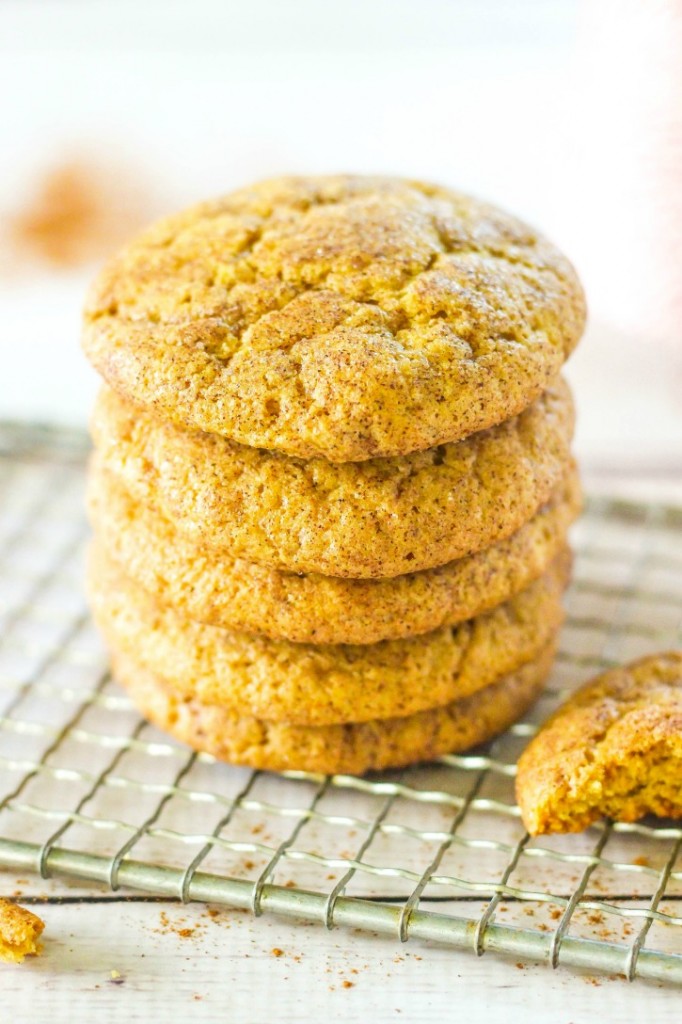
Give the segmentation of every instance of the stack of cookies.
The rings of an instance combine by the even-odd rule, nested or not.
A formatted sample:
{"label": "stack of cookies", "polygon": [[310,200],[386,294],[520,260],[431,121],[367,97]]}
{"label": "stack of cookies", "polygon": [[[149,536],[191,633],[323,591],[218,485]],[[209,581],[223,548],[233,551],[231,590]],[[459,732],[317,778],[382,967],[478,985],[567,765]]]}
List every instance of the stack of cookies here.
{"label": "stack of cookies", "polygon": [[570,452],[573,426],[572,396],[558,373],[584,329],[584,299],[572,266],[552,245],[517,219],[471,198],[420,182],[349,176],[275,179],[192,209],[153,226],[106,267],[93,288],[86,311],[85,351],[106,382],[91,420],[96,449],[89,478],[89,509],[95,537],[88,569],[93,613],[110,649],[114,674],[149,720],[195,747],[229,761],[261,768],[357,773],[419,761],[479,744],[507,727],[537,698],[552,664],[570,566],[567,532],[580,507],[579,484]]}

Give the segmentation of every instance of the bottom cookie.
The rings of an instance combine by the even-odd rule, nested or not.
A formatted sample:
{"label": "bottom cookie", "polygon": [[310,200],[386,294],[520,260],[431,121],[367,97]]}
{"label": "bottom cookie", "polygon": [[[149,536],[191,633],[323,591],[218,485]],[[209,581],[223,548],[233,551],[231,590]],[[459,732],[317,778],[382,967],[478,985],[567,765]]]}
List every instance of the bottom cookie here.
{"label": "bottom cookie", "polygon": [[196,749],[234,764],[275,771],[298,770],[329,774],[357,774],[430,760],[442,754],[460,752],[491,739],[515,722],[539,696],[552,665],[555,648],[551,643],[537,659],[499,681],[460,701],[405,717],[317,727],[297,726],[238,716],[225,709],[183,696],[163,679],[138,665],[129,656],[112,653],[113,676],[125,687],[138,709],[150,722]]}

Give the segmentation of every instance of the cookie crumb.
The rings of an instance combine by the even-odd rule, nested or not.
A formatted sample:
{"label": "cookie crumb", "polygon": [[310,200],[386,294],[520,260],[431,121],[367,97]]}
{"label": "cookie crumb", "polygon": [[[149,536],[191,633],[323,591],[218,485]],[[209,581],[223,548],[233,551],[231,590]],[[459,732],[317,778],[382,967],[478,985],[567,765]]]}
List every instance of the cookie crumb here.
{"label": "cookie crumb", "polygon": [[21,963],[27,955],[38,955],[42,950],[42,945],[39,940],[45,926],[43,921],[37,916],[24,908],[0,897],[0,959],[12,963]]}

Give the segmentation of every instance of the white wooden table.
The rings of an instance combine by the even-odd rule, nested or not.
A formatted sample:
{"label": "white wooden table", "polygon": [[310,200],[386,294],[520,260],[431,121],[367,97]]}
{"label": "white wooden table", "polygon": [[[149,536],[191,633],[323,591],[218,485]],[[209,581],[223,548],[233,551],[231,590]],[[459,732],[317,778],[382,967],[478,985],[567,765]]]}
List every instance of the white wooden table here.
{"label": "white wooden table", "polygon": [[485,956],[480,959],[435,945],[401,944],[371,935],[332,931],[224,909],[111,895],[93,888],[90,894],[60,882],[22,882],[5,874],[0,878],[5,892],[52,893],[35,908],[46,922],[44,955],[19,966],[0,965],[2,1003],[11,1021],[81,1022],[96,1019],[108,1022],[147,1020],[162,1021],[171,1014],[183,1021],[265,1024],[336,1019],[347,1022],[444,1021],[461,1017],[471,1024],[494,1021],[559,1022],[654,1020],[659,1024],[680,1020],[681,990],[639,981],[633,985],[625,981]]}

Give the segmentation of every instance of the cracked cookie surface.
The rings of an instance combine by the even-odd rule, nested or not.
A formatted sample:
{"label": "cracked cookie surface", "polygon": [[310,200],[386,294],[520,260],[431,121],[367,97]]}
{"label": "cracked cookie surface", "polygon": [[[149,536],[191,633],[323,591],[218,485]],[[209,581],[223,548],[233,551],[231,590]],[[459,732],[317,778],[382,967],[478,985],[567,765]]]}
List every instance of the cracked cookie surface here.
{"label": "cracked cookie surface", "polygon": [[518,720],[539,696],[551,667],[555,648],[550,644],[536,659],[492,685],[454,703],[408,716],[350,724],[310,727],[239,716],[223,708],[202,702],[198,697],[181,693],[158,675],[138,665],[130,656],[114,652],[112,659],[113,676],[125,687],[138,710],[152,723],[197,750],[206,752],[222,760],[263,770],[358,774],[430,760],[442,754],[461,752],[492,738]]}
{"label": "cracked cookie surface", "polygon": [[88,589],[94,618],[111,649],[129,654],[139,663],[167,679],[174,688],[205,703],[220,705],[238,714],[298,724],[318,725],[401,716],[461,699],[533,659],[554,638],[563,620],[562,597],[570,571],[570,553],[564,550],[546,574],[507,603],[475,619],[416,637],[367,645],[298,644],[239,633],[200,624],[185,619],[128,579],[95,543],[89,558]]}
{"label": "cracked cookie surface", "polygon": [[608,671],[581,688],[544,724],[518,760],[517,797],[526,827],[531,834],[581,831],[602,816],[629,823],[649,813],[664,817],[682,817],[682,651],[650,656],[628,666]]}
{"label": "cracked cookie surface", "polygon": [[183,616],[210,625],[302,643],[363,644],[418,635],[480,615],[512,597],[545,572],[566,542],[567,530],[581,508],[581,496],[577,472],[574,467],[544,507],[511,537],[482,551],[439,567],[392,578],[361,580],[287,572],[235,558],[229,548],[211,550],[176,529],[170,520],[133,498],[117,478],[93,465],[87,486],[90,521],[105,550],[132,580]]}
{"label": "cracked cookie surface", "polygon": [[101,390],[91,421],[99,465],[118,477],[137,500],[164,513],[181,530],[209,549],[229,547],[235,557],[280,569],[354,578],[393,577],[442,564],[488,547],[513,534],[537,512],[568,472],[575,411],[567,384],[559,379],[518,417],[461,441],[405,456],[372,459],[361,463],[333,464],[323,459],[303,460],[236,444],[213,434],[181,430],[138,409],[109,389]]}
{"label": "cracked cookie surface", "polygon": [[106,266],[93,286],[85,310],[84,349],[97,370],[121,394],[177,424],[225,436],[246,445],[341,463],[404,454],[460,439],[517,415],[554,379],[582,333],[585,319],[584,296],[572,266],[554,246],[525,224],[493,206],[438,186],[398,179],[340,176],[274,179],[200,205],[153,225]]}

